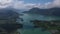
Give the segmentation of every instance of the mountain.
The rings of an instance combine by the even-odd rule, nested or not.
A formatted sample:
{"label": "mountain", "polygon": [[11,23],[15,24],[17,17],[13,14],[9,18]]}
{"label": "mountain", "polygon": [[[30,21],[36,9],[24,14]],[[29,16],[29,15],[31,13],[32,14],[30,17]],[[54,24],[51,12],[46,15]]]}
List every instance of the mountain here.
{"label": "mountain", "polygon": [[60,16],[60,8],[54,7],[55,8],[46,9],[34,8],[33,8],[28,11],[24,11],[23,13],[27,13],[36,14],[47,15],[59,16]]}
{"label": "mountain", "polygon": [[8,32],[12,32],[18,29],[23,28],[23,25],[21,23],[17,22],[16,22],[19,17],[19,12],[18,14],[17,10],[10,8],[12,9],[8,8],[9,9],[5,8],[7,9],[0,9],[0,28],[1,28],[7,31]]}
{"label": "mountain", "polygon": [[0,19],[8,19],[9,15],[11,17],[12,15],[12,18],[15,14],[16,17],[16,14],[19,14],[15,11],[17,10],[11,9],[0,9]]}

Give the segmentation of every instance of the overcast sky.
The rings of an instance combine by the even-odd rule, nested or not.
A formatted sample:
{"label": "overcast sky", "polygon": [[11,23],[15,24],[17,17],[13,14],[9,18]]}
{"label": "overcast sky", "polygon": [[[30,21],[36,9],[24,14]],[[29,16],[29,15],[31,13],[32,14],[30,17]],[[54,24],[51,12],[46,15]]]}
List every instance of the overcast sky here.
{"label": "overcast sky", "polygon": [[48,9],[49,8],[56,7],[60,7],[60,0],[0,0],[0,9],[7,8],[8,7],[12,8],[10,7],[17,9],[23,9],[27,10],[32,8],[35,7]]}

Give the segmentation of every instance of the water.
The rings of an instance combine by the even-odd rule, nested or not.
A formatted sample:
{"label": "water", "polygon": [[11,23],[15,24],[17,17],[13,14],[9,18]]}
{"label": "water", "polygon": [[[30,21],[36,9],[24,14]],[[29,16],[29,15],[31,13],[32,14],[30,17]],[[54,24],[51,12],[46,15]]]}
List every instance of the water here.
{"label": "water", "polygon": [[47,16],[35,14],[24,14],[24,16],[19,16],[25,20],[21,23],[24,24],[23,29],[20,30],[21,34],[52,34],[50,32],[46,31],[42,32],[44,31],[41,31],[41,28],[33,28],[34,25],[32,25],[34,24],[29,21],[32,20],[36,20],[34,19],[41,20],[48,20],[46,21],[55,20],[59,20],[60,18],[60,17],[54,16]]}
{"label": "water", "polygon": [[50,32],[46,31],[41,31],[41,29],[37,28],[33,29],[29,29],[25,30],[27,29],[22,30],[24,29],[20,30],[21,34],[52,34]]}

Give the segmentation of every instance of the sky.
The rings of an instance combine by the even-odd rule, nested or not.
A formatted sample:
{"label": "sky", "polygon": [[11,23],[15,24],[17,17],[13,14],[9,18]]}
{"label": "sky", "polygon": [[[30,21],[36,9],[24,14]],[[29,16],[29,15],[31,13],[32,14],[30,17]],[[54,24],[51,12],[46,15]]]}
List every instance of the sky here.
{"label": "sky", "polygon": [[0,9],[7,8],[7,7],[17,9],[21,9],[28,10],[35,7],[42,8],[43,9],[47,9],[55,7],[60,7],[60,0],[0,0]]}
{"label": "sky", "polygon": [[42,3],[51,2],[53,0],[22,0],[26,2],[24,3]]}

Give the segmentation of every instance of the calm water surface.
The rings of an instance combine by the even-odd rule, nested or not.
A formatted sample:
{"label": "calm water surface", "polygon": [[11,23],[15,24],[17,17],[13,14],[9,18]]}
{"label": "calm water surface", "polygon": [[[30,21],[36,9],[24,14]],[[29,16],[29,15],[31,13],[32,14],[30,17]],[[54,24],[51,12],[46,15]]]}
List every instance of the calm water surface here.
{"label": "calm water surface", "polygon": [[44,31],[41,31],[41,28],[33,28],[34,24],[33,26],[33,23],[30,23],[30,20],[36,20],[34,19],[41,20],[48,20],[46,21],[55,20],[60,20],[60,17],[54,16],[47,16],[35,14],[24,14],[24,16],[19,16],[24,19],[23,24],[24,24],[23,29],[20,30],[21,34],[52,34],[50,32],[46,31],[42,32]]}

